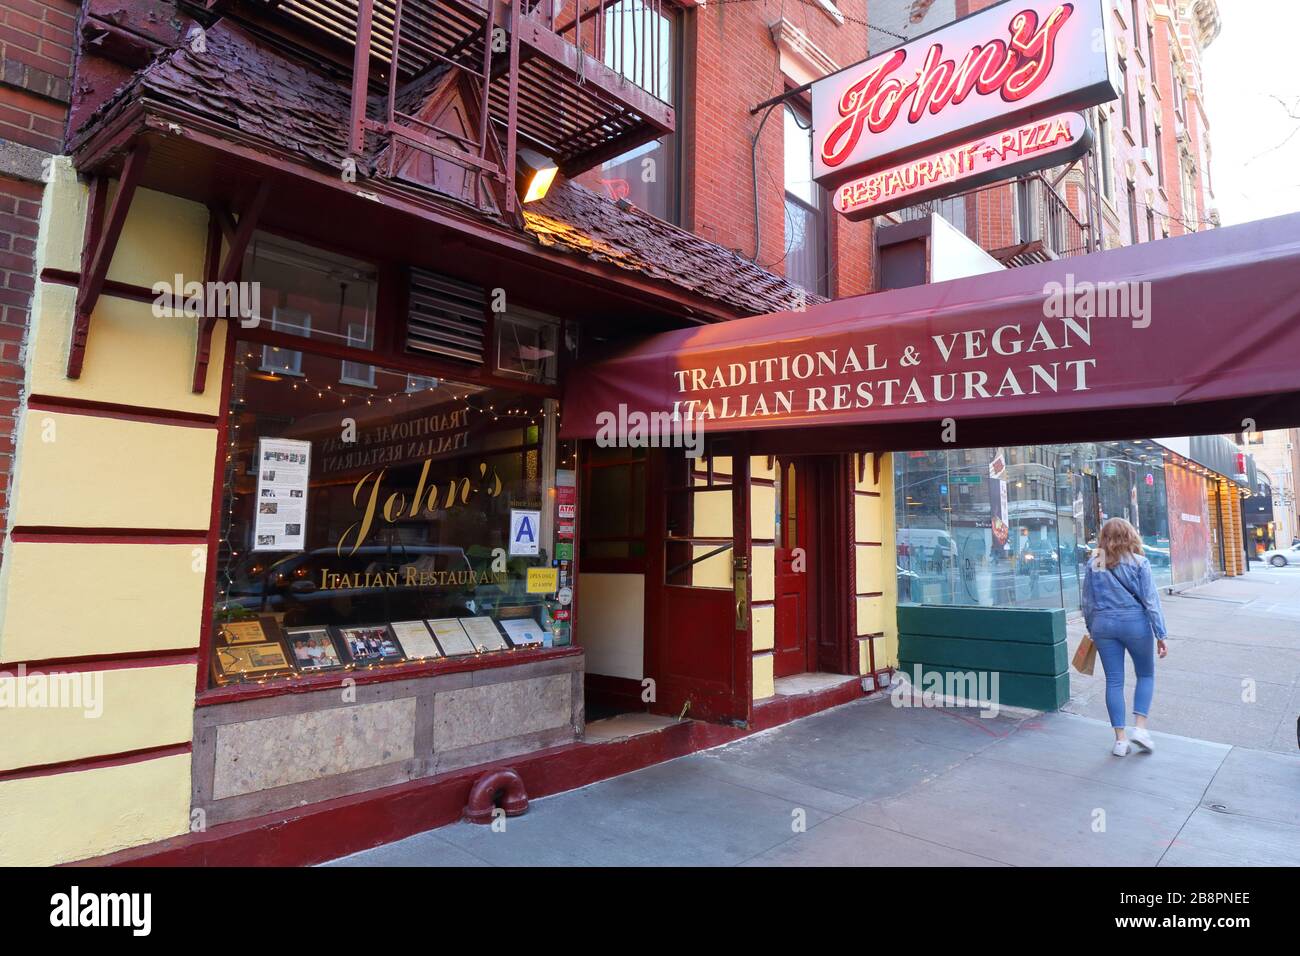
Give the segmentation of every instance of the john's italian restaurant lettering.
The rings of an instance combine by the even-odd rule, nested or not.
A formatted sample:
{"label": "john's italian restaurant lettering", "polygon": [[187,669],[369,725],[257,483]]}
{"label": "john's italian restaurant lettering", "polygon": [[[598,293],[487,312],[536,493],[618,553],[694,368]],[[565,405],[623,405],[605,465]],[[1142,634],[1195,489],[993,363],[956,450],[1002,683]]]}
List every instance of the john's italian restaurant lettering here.
{"label": "john's italian restaurant lettering", "polygon": [[1080,317],[1038,322],[1034,325],[1004,324],[991,329],[971,329],[931,335],[928,339],[901,343],[892,354],[876,343],[845,342],[810,351],[783,353],[673,371],[675,394],[671,414],[704,421],[813,416],[848,411],[916,405],[923,406],[1087,391],[1097,359],[1088,355],[1093,339],[1092,319]]}
{"label": "john's italian restaurant lettering", "polygon": [[344,573],[322,569],[320,588],[329,590],[343,589],[413,587],[419,588],[438,587],[472,587],[489,584],[503,586],[509,584],[509,574],[504,571],[475,571],[471,569],[445,570],[429,570],[408,566],[398,570],[371,572]]}
{"label": "john's italian restaurant lettering", "polygon": [[355,554],[368,538],[378,518],[390,524],[422,517],[432,517],[437,511],[467,505],[471,499],[480,496],[490,499],[498,497],[502,491],[502,479],[486,461],[478,464],[476,477],[451,478],[441,483],[430,480],[431,460],[425,460],[417,482],[410,496],[399,490],[389,491],[385,483],[386,469],[367,473],[354,485],[350,501],[361,513],[359,520],[348,527],[339,538],[335,549],[338,554]]}

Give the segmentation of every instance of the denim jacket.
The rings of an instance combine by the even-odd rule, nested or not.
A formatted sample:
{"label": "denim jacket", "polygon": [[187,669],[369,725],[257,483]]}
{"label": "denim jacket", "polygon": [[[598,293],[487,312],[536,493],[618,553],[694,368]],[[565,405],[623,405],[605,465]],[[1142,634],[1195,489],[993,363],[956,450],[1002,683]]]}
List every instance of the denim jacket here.
{"label": "denim jacket", "polygon": [[[1081,604],[1086,625],[1090,630],[1096,613],[1107,611],[1131,611],[1140,609],[1145,611],[1155,637],[1163,640],[1168,633],[1148,560],[1142,556],[1124,557],[1111,571],[1098,566],[1096,558],[1089,560],[1081,596]],[[1141,607],[1133,595],[1141,598]],[[1117,575],[1124,583],[1116,580]]]}

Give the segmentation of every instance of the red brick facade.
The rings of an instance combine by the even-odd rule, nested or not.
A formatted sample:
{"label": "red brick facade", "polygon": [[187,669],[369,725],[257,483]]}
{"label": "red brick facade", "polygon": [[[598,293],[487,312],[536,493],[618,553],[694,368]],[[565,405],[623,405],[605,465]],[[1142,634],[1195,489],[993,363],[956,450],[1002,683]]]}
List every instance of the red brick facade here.
{"label": "red brick facade", "polygon": [[[846,0],[824,8],[815,0],[797,3],[772,0],[695,4],[684,0],[675,9],[681,37],[681,95],[678,112],[678,131],[681,141],[680,222],[685,228],[750,258],[773,272],[786,275],[783,106],[751,114],[753,107],[826,72],[865,59],[867,52],[866,0]],[[857,294],[872,290],[873,238],[870,223],[849,223],[832,212],[824,195],[829,280],[826,287],[831,298]],[[597,171],[580,177],[585,184],[600,190]],[[758,194],[760,248],[756,249],[755,180]],[[805,110],[810,103],[806,92],[794,100]]]}
{"label": "red brick facade", "polygon": [[27,331],[31,298],[35,283],[34,257],[42,192],[40,181],[44,159],[61,152],[70,96],[78,4],[64,0],[4,0],[0,7],[0,534],[6,530],[10,474],[14,444],[15,411],[20,401],[24,377],[22,352]]}
{"label": "red brick facade", "polygon": [[[683,224],[704,237],[750,256],[755,255],[753,138],[758,130],[757,173],[761,244],[756,257],[760,266],[785,274],[784,147],[782,107],[775,107],[764,124],[764,113],[750,114],[755,105],[807,81],[794,65],[793,46],[807,43],[839,68],[865,58],[867,48],[866,4],[859,0],[840,4],[843,24],[815,3],[783,4],[776,0],[739,4],[712,4],[689,13],[686,66],[688,86],[695,89],[679,119],[686,143],[686,213]],[[852,224],[828,211],[830,292],[833,298],[871,291],[872,234],[870,224]],[[788,40],[784,51],[773,33],[783,16]]]}

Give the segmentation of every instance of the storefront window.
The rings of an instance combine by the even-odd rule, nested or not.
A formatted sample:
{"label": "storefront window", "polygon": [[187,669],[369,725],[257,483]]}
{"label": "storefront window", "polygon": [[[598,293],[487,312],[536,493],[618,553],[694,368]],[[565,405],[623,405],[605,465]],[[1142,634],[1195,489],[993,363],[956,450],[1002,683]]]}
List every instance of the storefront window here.
{"label": "storefront window", "polygon": [[302,352],[296,376],[266,369],[260,345],[242,344],[236,356],[229,410],[229,448],[216,571],[212,673],[214,684],[300,675],[329,669],[401,666],[404,662],[502,651],[567,642],[566,610],[557,601],[562,573],[554,564],[556,480],[550,456],[547,400]]}
{"label": "storefront window", "polygon": [[[258,233],[251,241],[244,261],[243,280],[257,283],[259,326],[273,331],[364,349],[373,348],[378,281],[376,270],[368,264],[342,255],[331,254],[281,237]],[[299,353],[264,346],[262,366],[268,371],[298,372]]]}
{"label": "storefront window", "polygon": [[1169,521],[1162,452],[1153,442],[1143,441],[913,452],[896,455],[898,584],[901,603],[1078,608],[1085,564],[1096,545],[1100,524],[1110,516],[1124,517],[1138,527],[1158,588],[1171,584]]}
{"label": "storefront window", "polygon": [[1062,605],[1061,559],[1057,523],[1055,465],[1033,448],[914,452],[896,455],[899,600],[905,603],[1023,607],[1058,607]]}
{"label": "storefront window", "polygon": [[601,447],[592,443],[587,449],[583,467],[583,513],[586,517],[583,528],[581,551],[584,562],[639,561],[645,559],[645,448]]}

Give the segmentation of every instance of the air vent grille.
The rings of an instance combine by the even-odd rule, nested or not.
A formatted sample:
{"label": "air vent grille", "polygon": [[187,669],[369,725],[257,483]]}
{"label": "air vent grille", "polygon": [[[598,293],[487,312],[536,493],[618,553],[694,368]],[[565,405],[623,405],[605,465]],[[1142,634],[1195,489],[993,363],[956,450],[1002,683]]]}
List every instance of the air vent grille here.
{"label": "air vent grille", "polygon": [[485,313],[486,297],[482,288],[445,277],[422,269],[412,268],[410,272],[407,349],[469,364],[483,364],[485,355],[486,319]]}

